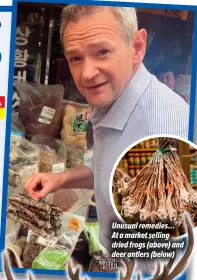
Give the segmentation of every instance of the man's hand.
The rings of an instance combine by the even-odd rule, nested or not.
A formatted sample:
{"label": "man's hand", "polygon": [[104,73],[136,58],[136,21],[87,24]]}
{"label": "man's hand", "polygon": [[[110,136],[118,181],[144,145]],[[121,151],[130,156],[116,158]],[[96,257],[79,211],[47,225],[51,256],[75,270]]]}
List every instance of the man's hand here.
{"label": "man's hand", "polygon": [[37,173],[32,175],[30,179],[26,182],[24,187],[30,197],[36,200],[38,200],[46,197],[48,194],[56,191],[63,186],[64,182],[64,178],[65,174],[64,172],[60,173],[51,174],[47,173]]}
{"label": "man's hand", "polygon": [[61,188],[72,189],[72,188],[83,189],[93,189],[94,185],[94,177],[92,172],[89,168],[85,166],[81,166],[81,167],[62,172],[58,173],[51,174],[49,173],[39,173],[33,174],[29,180],[26,183],[24,187],[30,197],[36,200],[38,200],[44,198],[50,193],[54,192]]}

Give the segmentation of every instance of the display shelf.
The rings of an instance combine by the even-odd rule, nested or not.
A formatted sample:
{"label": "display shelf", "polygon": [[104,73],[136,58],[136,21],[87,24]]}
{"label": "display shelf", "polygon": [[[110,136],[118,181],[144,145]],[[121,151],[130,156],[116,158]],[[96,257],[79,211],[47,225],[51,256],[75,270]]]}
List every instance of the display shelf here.
{"label": "display shelf", "polygon": [[190,168],[197,169],[197,165],[195,164],[191,161]]}
{"label": "display shelf", "polygon": [[138,168],[142,168],[146,165],[129,165],[128,167],[129,169]]}
{"label": "display shelf", "polygon": [[136,152],[134,153],[139,152],[156,152],[157,149],[155,148],[135,148],[137,149],[134,148],[128,151],[128,155],[131,153]]}
{"label": "display shelf", "polygon": [[[195,156],[191,158],[190,157],[190,180],[192,180],[191,178],[193,178],[193,176],[196,176],[196,173],[192,173],[196,171],[193,171],[197,169],[196,159],[195,161],[196,156]],[[189,148],[189,152],[192,154],[193,154],[197,151],[194,147],[190,146]],[[193,185],[190,181],[190,183],[192,187],[193,188],[197,190],[197,184],[194,183]]]}

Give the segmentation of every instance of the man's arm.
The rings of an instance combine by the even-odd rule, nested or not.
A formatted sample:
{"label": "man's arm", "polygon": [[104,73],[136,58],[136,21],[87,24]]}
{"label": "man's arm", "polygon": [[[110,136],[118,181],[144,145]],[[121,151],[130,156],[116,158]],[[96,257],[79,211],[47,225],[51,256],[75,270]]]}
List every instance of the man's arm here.
{"label": "man's arm", "polygon": [[94,178],[92,170],[88,167],[84,165],[78,168],[72,169],[65,172],[64,173],[65,178],[64,183],[62,186],[62,188],[67,188],[88,189],[93,189],[94,187]]}

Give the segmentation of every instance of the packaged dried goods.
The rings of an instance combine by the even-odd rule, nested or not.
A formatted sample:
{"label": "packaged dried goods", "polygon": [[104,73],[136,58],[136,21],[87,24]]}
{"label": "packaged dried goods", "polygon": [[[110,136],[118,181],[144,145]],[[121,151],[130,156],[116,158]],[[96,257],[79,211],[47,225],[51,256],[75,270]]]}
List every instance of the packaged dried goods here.
{"label": "packaged dried goods", "polygon": [[17,114],[15,110],[13,108],[12,113],[12,118],[11,133],[13,135],[17,135],[23,137],[25,136],[25,131],[24,127]]}
{"label": "packaged dried goods", "polygon": [[58,205],[63,208],[64,211],[67,211],[78,201],[79,197],[77,191],[73,189],[61,189],[59,190],[53,194],[53,203],[54,205]]}
{"label": "packaged dried goods", "polygon": [[60,206],[65,210],[63,211],[68,211],[77,215],[82,216],[86,218],[88,213],[88,206],[93,205],[91,206],[95,206],[95,203],[91,200],[94,192],[93,190],[81,189],[61,189],[49,196],[49,201],[53,204],[59,206]]}
{"label": "packaged dried goods", "polygon": [[63,95],[64,89],[62,85],[51,85],[33,84],[25,82],[15,82],[15,87],[18,93],[20,98],[19,110],[19,117],[23,124],[25,128],[25,134],[27,139],[30,140],[35,135],[40,134],[44,134],[55,138],[59,138],[60,134],[62,117],[62,109],[61,105],[63,100]]}
{"label": "packaged dried goods", "polygon": [[36,242],[39,236],[31,231],[29,231],[28,234],[26,244],[26,246],[23,253],[23,263],[25,268],[29,268],[32,267],[32,264],[34,260],[45,247],[37,243]]}
{"label": "packaged dried goods", "polygon": [[32,268],[35,269],[47,269],[60,270],[64,270],[65,268],[65,264],[68,260],[70,256],[68,252],[67,251],[63,251],[55,248],[44,248],[40,253],[34,260],[32,264]]}
{"label": "packaged dried goods", "polygon": [[81,147],[77,147],[73,145],[68,145],[67,148],[67,167],[68,169],[75,168],[82,166],[84,163],[84,156],[86,152],[86,150],[85,149]]}
{"label": "packaged dried goods", "polygon": [[92,259],[90,265],[90,271],[99,272],[103,272],[116,271],[117,267],[117,265],[116,260],[111,258],[111,256],[107,252],[104,247],[100,244],[99,239],[99,231],[98,222],[86,222],[85,225],[84,229],[84,233],[89,243],[89,254],[91,255]]}
{"label": "packaged dried goods", "polygon": [[60,270],[65,268],[66,263],[70,257],[77,243],[79,236],[82,231],[84,226],[85,218],[66,212],[65,211],[61,217],[61,232],[58,237],[56,242],[53,245],[52,242],[49,246],[50,240],[47,241],[39,237],[36,243],[45,244],[49,247],[46,248],[37,256],[32,265],[32,268],[54,269],[58,269]]}
{"label": "packaged dried goods", "polygon": [[88,124],[88,120],[92,110],[88,105],[75,103],[73,102],[67,102],[65,105],[64,115],[63,119],[63,123],[61,132],[61,136],[66,146],[74,145],[77,147],[87,148],[87,144],[86,135]]}
{"label": "packaged dried goods", "polygon": [[39,170],[39,148],[27,140],[16,135],[11,135],[10,155],[9,174],[9,186],[15,188],[20,186],[20,184],[24,184],[31,176],[33,173],[37,173]]}
{"label": "packaged dried goods", "polygon": [[40,134],[41,135],[36,135],[33,137],[31,142],[38,146],[40,150],[40,172],[46,173],[50,172],[55,173],[64,171],[66,168],[67,153],[67,149],[63,141],[59,139],[55,139],[52,137]]}

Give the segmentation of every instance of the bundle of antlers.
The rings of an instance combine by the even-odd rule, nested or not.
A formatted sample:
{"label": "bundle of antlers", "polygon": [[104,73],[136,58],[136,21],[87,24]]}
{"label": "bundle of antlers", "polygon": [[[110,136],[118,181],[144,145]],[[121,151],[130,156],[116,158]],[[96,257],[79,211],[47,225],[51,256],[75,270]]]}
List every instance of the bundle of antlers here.
{"label": "bundle of antlers", "polygon": [[[188,245],[186,250],[183,256],[173,270],[171,271],[175,258],[170,260],[164,267],[162,273],[160,267],[160,263],[158,262],[157,266],[157,270],[152,278],[148,280],[172,280],[182,272],[187,264],[189,258],[192,252],[194,244],[194,240],[193,231],[192,225],[188,216],[186,214],[185,218],[188,234]],[[124,262],[126,266],[127,270],[126,274],[124,277],[122,271],[120,271],[120,280],[129,280],[131,279],[135,263],[135,259],[129,259],[131,260],[124,259]],[[74,273],[72,268],[70,262],[68,265],[68,274],[71,280],[80,280],[80,269],[79,266],[75,272]],[[10,270],[7,254],[5,252],[4,255],[4,267],[5,273],[7,277],[7,280],[14,280]],[[33,280],[33,278],[29,273],[29,280]],[[141,278],[140,274],[138,274],[137,279],[140,280]],[[85,280],[87,280],[86,277]]]}

